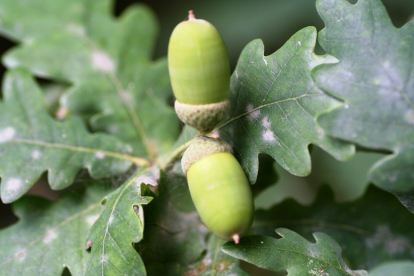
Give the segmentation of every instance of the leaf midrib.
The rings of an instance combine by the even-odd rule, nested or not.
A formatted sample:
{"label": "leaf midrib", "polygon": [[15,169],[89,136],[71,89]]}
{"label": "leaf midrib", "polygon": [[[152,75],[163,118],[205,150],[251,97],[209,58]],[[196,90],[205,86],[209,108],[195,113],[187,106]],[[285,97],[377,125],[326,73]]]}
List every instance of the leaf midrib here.
{"label": "leaf midrib", "polygon": [[56,148],[63,149],[71,151],[81,152],[93,154],[101,153],[114,158],[128,161],[133,163],[139,166],[142,166],[148,164],[148,161],[144,159],[128,155],[115,152],[107,151],[99,149],[87,148],[86,147],[74,146],[65,144],[51,143],[42,141],[25,139],[21,138],[12,138],[6,142],[11,142],[27,144],[41,146],[49,148]]}
{"label": "leaf midrib", "polygon": [[285,99],[266,104],[262,105],[259,106],[253,109],[234,117],[225,122],[217,127],[215,130],[219,130],[229,124],[245,116],[247,116],[252,113],[263,108],[282,103],[290,101],[297,101],[297,100],[305,97],[322,96],[327,96],[324,94],[304,94],[297,97]]}
{"label": "leaf midrib", "polygon": [[[277,244],[276,243],[276,247],[259,246],[246,246],[244,245],[240,247],[246,248],[265,249],[276,250],[289,252],[304,256],[309,258],[317,260],[337,269],[346,273],[349,275],[354,275],[352,274],[351,274],[346,270],[341,267],[339,267],[324,260],[311,255],[310,255],[297,251],[284,248],[282,248]],[[273,240],[280,242],[282,239],[276,239],[269,237],[270,238]],[[319,244],[317,243],[313,244],[311,244],[315,246]]]}
{"label": "leaf midrib", "polygon": [[[119,98],[122,103],[126,108],[127,112],[131,119],[133,124],[141,138],[145,149],[150,158],[154,161],[157,155],[157,154],[148,137],[139,117],[132,104],[122,95],[127,93],[118,77],[112,72],[103,72],[107,75],[115,87]],[[88,44],[89,44],[92,49],[99,52],[104,53],[109,57],[106,51],[101,50],[86,33],[79,36],[81,38]]]}
{"label": "leaf midrib", "polygon": [[[131,184],[136,183],[136,179],[147,171],[148,167],[147,169],[144,169],[139,172],[127,182],[119,194],[114,203],[111,207],[111,212],[108,218],[112,217],[114,212],[116,212],[116,207],[118,203],[125,191],[129,188]],[[111,235],[108,230],[110,224],[108,219],[106,223],[105,233],[101,243],[102,247],[102,252],[101,256],[105,256],[105,243],[108,233],[110,237]],[[104,276],[104,263],[107,263],[112,265],[108,262],[101,261],[101,275]],[[88,270],[90,269],[92,264],[92,260],[90,260],[88,267],[86,271],[90,271]],[[126,260],[125,255],[121,254],[125,260]],[[94,255],[99,256],[99,253]],[[138,183],[141,184],[143,183]]]}

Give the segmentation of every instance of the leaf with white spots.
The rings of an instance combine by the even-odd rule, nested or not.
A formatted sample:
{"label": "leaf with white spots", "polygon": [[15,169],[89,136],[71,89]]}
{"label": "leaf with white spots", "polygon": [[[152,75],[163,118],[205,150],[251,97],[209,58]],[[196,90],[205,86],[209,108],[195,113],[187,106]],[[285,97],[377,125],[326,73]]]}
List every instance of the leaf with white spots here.
{"label": "leaf with white spots", "polygon": [[78,172],[83,168],[87,168],[91,176],[95,178],[100,178],[118,174],[125,172],[133,163],[140,164],[142,160],[132,157],[130,147],[117,139],[104,134],[94,135],[87,132],[81,120],[75,117],[70,117],[63,122],[55,121],[48,113],[41,91],[28,72],[21,69],[16,69],[8,72],[4,80],[3,91],[4,102],[0,102],[0,161],[1,195],[2,201],[8,203],[17,199],[30,189],[43,173],[47,170],[50,186],[54,189],[62,189],[71,185]]}
{"label": "leaf with white spots", "polygon": [[256,40],[247,45],[241,55],[231,81],[231,108],[227,117],[218,128],[222,138],[228,141],[233,147],[236,156],[246,172],[251,183],[255,182],[258,169],[258,153],[264,153],[269,154],[284,168],[293,174],[303,176],[309,174],[311,169],[311,163],[308,148],[309,144],[314,144],[320,147],[338,159],[343,160],[350,158],[354,152],[353,146],[336,140],[325,134],[322,128],[317,124],[316,119],[321,113],[329,111],[341,105],[339,101],[329,96],[316,87],[310,75],[311,71],[316,65],[335,62],[331,56],[318,56],[313,53],[316,40],[316,30],[311,26],[296,33],[280,50],[269,56],[263,56],[264,46],[260,40]]}
{"label": "leaf with white spots", "polygon": [[[153,14],[146,6],[136,5],[128,9],[117,19],[111,15],[112,0],[86,1],[75,0],[71,1],[53,0],[32,1],[18,0],[0,1],[1,21],[0,30],[23,43],[8,52],[2,59],[8,68],[23,65],[35,75],[54,80],[58,80],[70,84],[60,101],[63,106],[72,113],[80,114],[90,119],[90,125],[94,131],[104,131],[112,134],[131,145],[134,155],[154,160],[159,156],[169,151],[179,134],[179,121],[172,106],[168,105],[168,101],[172,94],[167,67],[167,62],[165,58],[155,61],[151,60],[158,25]],[[13,28],[15,24],[20,24],[22,30]]]}
{"label": "leaf with white spots", "polygon": [[155,167],[151,170],[139,171],[134,174],[119,188],[104,199],[105,203],[105,208],[100,216],[93,225],[85,242],[85,249],[91,245],[91,257],[87,266],[85,275],[146,275],[145,268],[141,258],[134,248],[132,243],[137,243],[143,238],[144,222],[144,216],[142,205],[150,202],[152,198],[144,195],[145,191],[145,185],[157,186],[159,170]]}
{"label": "leaf with white spots", "polygon": [[285,201],[268,210],[258,210],[255,214],[255,221],[253,225],[253,233],[261,235],[272,235],[277,227],[288,228],[308,239],[312,239],[312,233],[316,231],[325,233],[337,241],[342,250],[342,254],[348,265],[356,269],[370,270],[381,263],[400,260],[414,259],[414,214],[401,205],[397,198],[389,193],[371,185],[367,190],[364,196],[352,202],[340,203],[335,202],[333,192],[326,186],[321,188],[315,201],[311,206],[304,206],[291,199]]}
{"label": "leaf with white spots", "polygon": [[350,270],[342,258],[340,246],[336,243],[334,239],[323,233],[313,233],[313,237],[317,243],[311,243],[296,233],[287,229],[280,228],[275,231],[283,238],[277,239],[267,236],[249,236],[242,238],[238,245],[231,242],[224,244],[222,250],[226,253],[234,257],[251,263],[259,267],[278,272],[287,271],[289,276],[315,275],[316,276],[332,275],[339,276],[364,276],[368,275],[366,271],[354,271]]}
{"label": "leaf with white spots", "polygon": [[414,191],[414,31],[414,22],[410,22],[401,28],[395,28],[380,0],[360,0],[354,6],[345,0],[318,0],[317,5],[318,10],[327,27],[319,33],[319,41],[322,47],[330,54],[339,59],[338,64],[318,66],[313,72],[313,76],[317,85],[326,91],[344,100],[345,105],[321,116],[318,121],[327,133],[335,137],[355,143],[374,150],[388,151],[392,153],[379,161],[371,168],[370,178],[376,185],[395,194],[407,208],[414,212],[414,204],[412,198]]}
{"label": "leaf with white spots", "polygon": [[0,276],[21,275],[61,275],[64,268],[68,267],[72,275],[83,275],[89,259],[89,254],[84,250],[88,231],[103,209],[101,199],[111,191],[111,185],[96,182],[88,185],[86,189],[75,190],[63,196],[57,203],[36,196],[26,196],[12,204],[14,211],[20,220],[15,224],[0,231]]}

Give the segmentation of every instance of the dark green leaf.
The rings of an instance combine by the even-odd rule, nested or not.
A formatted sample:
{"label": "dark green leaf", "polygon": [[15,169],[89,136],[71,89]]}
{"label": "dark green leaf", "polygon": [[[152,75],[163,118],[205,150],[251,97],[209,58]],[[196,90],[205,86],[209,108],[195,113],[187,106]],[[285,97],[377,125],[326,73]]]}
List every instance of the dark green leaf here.
{"label": "dark green leaf", "polygon": [[298,32],[279,50],[270,56],[264,57],[264,46],[260,40],[256,40],[247,45],[242,53],[231,81],[231,109],[228,116],[218,128],[222,137],[234,147],[235,155],[239,160],[252,183],[256,181],[258,166],[258,153],[268,153],[285,169],[293,174],[303,176],[310,173],[311,167],[308,145],[312,143],[319,146],[337,158],[343,160],[351,157],[354,152],[353,146],[334,139],[326,135],[323,130],[316,122],[318,115],[340,106],[340,102],[327,95],[323,91],[316,87],[310,75],[310,71],[318,64],[331,63],[336,60],[329,56],[316,56],[313,52],[316,40],[316,31],[312,26]]}
{"label": "dark green leaf", "polygon": [[239,266],[239,261],[236,259],[222,252],[221,248],[224,242],[224,241],[217,238],[213,235],[211,235],[208,242],[207,247],[207,252],[201,261],[195,264],[189,269],[187,268],[186,275],[206,275],[204,276],[213,275],[221,276],[229,275],[227,276],[234,275],[232,276],[240,275],[247,276],[248,274],[242,270]]}
{"label": "dark green leaf", "polygon": [[256,212],[252,231],[256,234],[271,235],[275,228],[284,227],[291,229],[309,239],[314,231],[324,232],[335,239],[343,249],[343,255],[349,265],[354,268],[368,270],[377,265],[386,261],[410,259],[414,258],[414,215],[402,206],[394,196],[371,185],[363,197],[353,202],[336,204],[331,190],[326,187],[321,189],[314,203],[308,207],[302,206],[292,200],[287,200],[267,211],[260,210]]}
{"label": "dark green leaf", "polygon": [[83,275],[90,255],[85,250],[87,233],[102,211],[101,199],[110,191],[112,185],[106,185],[102,183],[92,183],[85,189],[70,192],[65,195],[57,202],[51,202],[45,199],[33,196],[25,196],[13,204],[13,208],[20,221],[14,225],[0,231],[0,275],[8,276],[15,275],[49,275],[53,276],[60,275],[67,266],[73,275]]}
{"label": "dark green leaf", "polygon": [[[398,197],[402,204],[414,213],[414,204],[413,200],[414,190],[414,148],[402,148],[399,152],[389,156],[381,160],[374,166],[371,169],[370,177],[372,181],[382,188],[388,190]],[[414,130],[413,134],[412,138],[414,138]],[[414,146],[414,145],[409,145],[409,147]]]}
{"label": "dark green leaf", "polygon": [[[317,5],[318,11],[325,22],[326,28],[319,34],[319,42],[326,51],[340,60],[337,64],[321,65],[314,70],[313,75],[318,86],[345,101],[344,105],[320,117],[319,121],[326,131],[336,137],[356,143],[368,148],[385,150],[393,152],[372,167],[370,175],[371,180],[384,189],[399,195],[414,191],[414,73],[412,69],[414,62],[414,22],[408,23],[400,29],[395,28],[392,24],[382,3],[378,0],[359,0],[356,5],[351,5],[347,0],[318,0]],[[414,212],[414,206],[411,202],[408,208]]]}
{"label": "dark green leaf", "polygon": [[9,71],[4,81],[3,88],[4,102],[0,103],[0,155],[1,197],[4,202],[11,202],[20,198],[47,169],[50,186],[54,189],[61,189],[70,185],[78,172],[83,168],[87,168],[92,177],[99,178],[121,173],[127,170],[135,161],[138,165],[141,161],[130,156],[131,148],[115,138],[100,134],[92,135],[87,132],[82,122],[78,118],[70,117],[64,122],[58,122],[52,119],[49,115],[41,92],[29,73],[21,69]]}
{"label": "dark green leaf", "polygon": [[258,176],[257,180],[255,184],[251,186],[253,196],[255,197],[268,187],[274,184],[279,181],[279,176],[276,171],[275,168],[275,160],[271,157],[269,155],[261,154],[259,156],[259,163]]}
{"label": "dark green leaf", "polygon": [[144,196],[143,184],[156,186],[158,178],[157,175],[158,170],[155,167],[153,171],[139,171],[132,175],[128,181],[104,199],[105,204],[105,208],[100,216],[91,229],[85,244],[91,242],[92,247],[90,260],[86,270],[86,275],[146,275],[144,264],[132,244],[140,241],[143,236],[144,221],[142,205],[150,202],[152,198]]}
{"label": "dark green leaf", "polygon": [[137,246],[139,252],[146,266],[151,265],[151,263],[165,263],[174,262],[186,266],[195,262],[201,257],[201,254],[205,248],[205,237],[208,231],[201,222],[190,197],[186,179],[184,176],[175,174],[172,170],[168,172],[162,172],[159,185],[159,194],[149,205],[144,207],[145,217],[145,223],[144,238]]}
{"label": "dark green leaf", "polygon": [[414,191],[410,191],[412,192],[398,193],[394,193],[396,197],[400,200],[400,202],[412,212],[414,213]]}
{"label": "dark green leaf", "polygon": [[413,275],[414,269],[414,263],[409,261],[402,261],[398,262],[392,262],[383,264],[375,268],[369,272],[369,276],[388,276],[392,275],[405,276],[409,276]]}
{"label": "dark green leaf", "polygon": [[341,248],[334,240],[324,233],[312,233],[317,243],[311,243],[296,233],[287,229],[280,228],[275,231],[283,238],[277,239],[266,236],[249,236],[242,238],[239,244],[235,244],[231,242],[226,243],[223,247],[223,251],[232,256],[254,264],[257,266],[274,271],[287,271],[289,276],[316,275],[367,275],[366,271],[351,271],[344,262],[341,256]]}
{"label": "dark green leaf", "polygon": [[194,264],[187,266],[181,265],[178,263],[152,263],[147,267],[148,275],[153,275],[174,276],[178,275],[189,276],[201,275],[210,276],[245,276],[249,275],[239,267],[239,261],[236,259],[222,252],[221,247],[224,242],[212,235],[210,235],[205,254],[202,259]]}
{"label": "dark green leaf", "polygon": [[[157,156],[169,151],[178,134],[179,128],[178,120],[172,107],[167,105],[168,99],[172,94],[169,79],[166,58],[152,63],[151,56],[157,30],[157,25],[153,13],[143,6],[136,6],[129,9],[116,21],[111,15],[109,1],[43,1],[28,5],[21,0],[12,8],[10,1],[0,2],[0,10],[5,9],[17,9],[9,16],[5,16],[4,32],[14,32],[6,26],[22,23],[23,29],[31,29],[30,22],[40,28],[45,22],[54,25],[32,35],[27,31],[13,33],[25,42],[4,56],[4,63],[9,67],[22,65],[28,68],[36,75],[73,84],[60,101],[69,111],[81,114],[95,114],[90,120],[93,130],[109,132],[132,145],[134,155],[148,157],[153,161]],[[59,10],[58,17],[45,14],[45,10]],[[32,21],[26,21],[27,16]],[[54,21],[59,22],[55,26]]]}

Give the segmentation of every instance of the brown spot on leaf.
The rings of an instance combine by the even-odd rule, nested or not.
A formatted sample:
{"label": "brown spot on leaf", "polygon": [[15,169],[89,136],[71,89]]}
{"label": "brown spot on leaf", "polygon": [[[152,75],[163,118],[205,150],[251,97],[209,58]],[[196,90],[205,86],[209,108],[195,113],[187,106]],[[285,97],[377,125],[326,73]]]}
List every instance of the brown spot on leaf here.
{"label": "brown spot on leaf", "polygon": [[210,261],[208,260],[203,260],[199,266],[194,269],[187,272],[184,276],[191,276],[198,275],[204,272],[207,268],[207,266]]}
{"label": "brown spot on leaf", "polygon": [[220,262],[215,266],[215,272],[218,273],[224,272],[231,264],[229,261],[225,260],[224,260]]}

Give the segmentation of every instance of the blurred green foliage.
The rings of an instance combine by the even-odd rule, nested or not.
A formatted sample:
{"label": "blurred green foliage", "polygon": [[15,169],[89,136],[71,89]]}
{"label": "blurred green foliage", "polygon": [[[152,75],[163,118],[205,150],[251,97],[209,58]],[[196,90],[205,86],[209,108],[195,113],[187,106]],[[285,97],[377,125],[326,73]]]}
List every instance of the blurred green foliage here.
{"label": "blurred green foliage", "polygon": [[[254,39],[259,38],[263,40],[265,45],[265,54],[269,55],[278,49],[297,31],[308,26],[314,26],[320,31],[324,25],[316,10],[315,0],[228,0],[224,1],[216,0],[205,1],[177,0],[173,1],[163,0],[117,0],[114,14],[119,15],[125,8],[134,3],[145,3],[155,11],[160,23],[160,35],[155,52],[155,57],[166,56],[169,37],[176,24],[186,19],[188,10],[194,10],[196,17],[208,20],[217,28],[223,37],[227,46],[232,67],[233,69],[241,52],[247,43]],[[382,0],[396,26],[400,27],[414,16],[414,1],[408,0]],[[322,49],[318,48],[316,52],[323,53]],[[357,1],[352,0],[351,4]]]}

